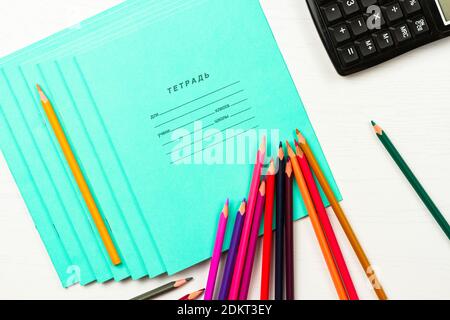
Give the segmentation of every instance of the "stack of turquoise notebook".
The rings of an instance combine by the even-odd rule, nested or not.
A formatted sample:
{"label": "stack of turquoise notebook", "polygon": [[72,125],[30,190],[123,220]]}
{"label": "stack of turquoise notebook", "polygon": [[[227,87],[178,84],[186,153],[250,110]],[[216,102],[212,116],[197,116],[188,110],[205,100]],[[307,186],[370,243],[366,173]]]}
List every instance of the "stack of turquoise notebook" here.
{"label": "stack of turquoise notebook", "polygon": [[[310,143],[336,193],[340,194],[258,0],[132,0],[0,60],[0,137],[1,149],[54,265],[63,286],[130,278],[154,277],[164,273],[173,274],[211,257],[218,216],[225,198],[229,197],[236,208],[247,193],[259,139],[266,134],[270,147],[267,157],[275,156],[279,140],[294,138],[294,128],[300,128]],[[91,218],[41,106],[35,87],[37,83],[44,89],[56,110],[124,263],[116,267],[112,266]],[[300,200],[295,205],[295,218],[304,217],[305,210]],[[226,246],[232,234],[227,234]]]}

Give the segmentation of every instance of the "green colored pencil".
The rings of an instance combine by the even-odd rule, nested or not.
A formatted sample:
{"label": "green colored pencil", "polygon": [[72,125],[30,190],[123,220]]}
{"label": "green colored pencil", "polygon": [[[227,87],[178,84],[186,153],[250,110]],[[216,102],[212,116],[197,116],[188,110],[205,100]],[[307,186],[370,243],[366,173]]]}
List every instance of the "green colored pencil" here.
{"label": "green colored pencil", "polygon": [[450,240],[450,227],[448,223],[428,194],[398,151],[383,129],[373,121],[371,121],[377,136],[401,170],[415,190],[423,202],[435,219]]}
{"label": "green colored pencil", "polygon": [[150,291],[136,297],[130,300],[149,300],[158,296],[164,294],[182,286],[193,279],[191,276],[190,278],[182,279],[177,281],[173,281],[166,284]]}

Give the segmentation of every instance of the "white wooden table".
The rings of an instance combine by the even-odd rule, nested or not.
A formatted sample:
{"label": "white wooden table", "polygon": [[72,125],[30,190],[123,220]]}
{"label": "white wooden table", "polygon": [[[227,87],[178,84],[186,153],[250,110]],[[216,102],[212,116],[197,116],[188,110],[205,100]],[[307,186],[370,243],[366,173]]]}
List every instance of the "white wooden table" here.
{"label": "white wooden table", "polygon": [[[265,12],[316,130],[344,197],[343,206],[368,255],[375,267],[389,297],[395,299],[450,299],[450,243],[387,154],[373,133],[369,121],[373,118],[384,127],[446,217],[450,220],[450,199],[448,189],[450,178],[450,39],[429,45],[365,72],[346,78],[338,76],[325,53],[311,19],[304,0],[262,0]],[[167,277],[148,280],[91,285],[87,287],[62,288],[16,186],[3,158],[0,153],[0,299],[127,299],[168,281]],[[14,51],[120,2],[119,0],[39,0],[0,0],[0,57]],[[296,290],[298,299],[336,299],[336,294],[308,219],[295,224],[296,246]],[[360,296],[365,299],[375,299],[353,252],[331,210],[331,216]],[[206,280],[209,265],[205,262],[174,277],[194,276],[195,280],[183,289],[163,297],[171,299],[202,287]],[[259,296],[259,266],[250,293],[251,299]]]}

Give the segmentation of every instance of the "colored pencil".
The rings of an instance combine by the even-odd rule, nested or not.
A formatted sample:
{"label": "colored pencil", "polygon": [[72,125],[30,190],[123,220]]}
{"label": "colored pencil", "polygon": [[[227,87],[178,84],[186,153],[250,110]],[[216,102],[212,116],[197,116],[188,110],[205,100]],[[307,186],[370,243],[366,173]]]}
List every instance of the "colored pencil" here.
{"label": "colored pencil", "polygon": [[271,267],[272,259],[273,223],[273,213],[275,186],[275,168],[273,159],[272,159],[269,166],[266,177],[266,198],[264,218],[264,231],[263,242],[262,265],[261,288],[260,300],[269,300]]}
{"label": "colored pencil", "polygon": [[296,153],[299,164],[304,177],[323,229],[340,274],[350,300],[359,300],[356,290],[348,269],[344,258],[335,234],[330,221],[324,205],[318,188],[315,181],[307,160],[296,141]]}
{"label": "colored pencil", "polygon": [[375,132],[377,136],[402,172],[405,176],[418,195],[448,238],[450,240],[450,227],[447,221],[419,181],[410,168],[390,139],[384,130],[378,125],[372,121]]}
{"label": "colored pencil", "polygon": [[38,84],[37,87],[42,106],[64,155],[68,165],[77,184],[81,194],[91,215],[95,225],[113,265],[117,265],[121,264],[121,260],[110,234],[96,203],[86,180],[82,172],[60,122],[56,113],[51,103]]}
{"label": "colored pencil", "polygon": [[263,181],[260,186],[258,194],[255,208],[254,219],[252,227],[250,236],[247,256],[242,278],[242,281],[239,296],[239,300],[247,300],[248,293],[252,274],[257,243],[259,233],[261,224],[261,221],[265,204],[266,183],[267,182]]}
{"label": "colored pencil", "polygon": [[213,298],[216,281],[218,269],[220,264],[220,260],[221,256],[228,218],[229,212],[229,200],[227,200],[220,215],[213,252],[206,287],[204,300],[212,300]]}
{"label": "colored pencil", "polygon": [[348,300],[347,294],[343,283],[329,247],[324,233],[310,195],[295,154],[288,142],[286,142],[289,156],[290,156],[295,178],[308,213],[311,222],[327,265],[338,295],[341,300]]}
{"label": "colored pencil", "polygon": [[257,193],[260,182],[260,178],[265,155],[266,149],[266,138],[263,137],[261,144],[257,153],[256,162],[254,168],[248,199],[247,211],[241,236],[235,268],[230,290],[229,299],[232,300],[237,300],[239,296],[239,292],[242,279],[242,274],[244,269],[248,245],[249,238],[253,221],[254,211],[256,203]]}
{"label": "colored pencil", "polygon": [[286,165],[285,176],[285,247],[286,281],[286,300],[294,300],[294,256],[293,213],[293,176],[291,160],[290,161],[289,157]]}
{"label": "colored pencil", "polygon": [[380,300],[387,300],[387,296],[383,289],[381,284],[377,278],[372,266],[367,257],[360,243],[347,218],[323,172],[306,140],[298,129],[296,130],[299,141],[299,145],[304,153],[311,168],[314,173],[341,225],[341,226],[354,250],[367,277],[372,284],[373,289]]}
{"label": "colored pencil", "polygon": [[198,299],[205,291],[205,289],[201,289],[201,290],[196,291],[189,294],[187,294],[179,299],[179,300],[183,300],[192,301]]}
{"label": "colored pencil", "polygon": [[154,289],[136,297],[131,299],[132,300],[149,300],[166,293],[181,287],[193,279],[191,276],[190,278],[182,279],[177,281],[173,281]]}
{"label": "colored pencil", "polygon": [[280,141],[278,156],[278,171],[276,175],[276,220],[275,243],[275,300],[283,300],[284,296],[284,213],[284,204],[285,200],[284,193],[284,183],[286,160],[282,144]]}
{"label": "colored pencil", "polygon": [[243,226],[246,210],[246,203],[245,198],[241,204],[236,216],[232,237],[225,266],[224,269],[223,276],[218,298],[220,300],[228,300],[229,291],[234,271],[235,263]]}

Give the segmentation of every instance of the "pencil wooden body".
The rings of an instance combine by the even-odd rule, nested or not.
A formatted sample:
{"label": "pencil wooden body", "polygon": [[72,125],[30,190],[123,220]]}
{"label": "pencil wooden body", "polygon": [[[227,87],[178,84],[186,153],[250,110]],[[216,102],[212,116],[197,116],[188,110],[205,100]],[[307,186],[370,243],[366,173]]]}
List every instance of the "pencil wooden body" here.
{"label": "pencil wooden body", "polygon": [[121,261],[108,229],[99,210],[92,194],[69,143],[62,127],[53,107],[50,102],[41,90],[39,86],[38,88],[42,105],[51,126],[75,180],[79,188],[81,194],[91,215],[108,254],[113,265],[119,265]]}
{"label": "pencil wooden body", "polygon": [[340,224],[346,235],[362,266],[367,277],[371,283],[376,294],[380,300],[387,300],[387,297],[362,247],[345,214],[334,194],[334,193],[309,146],[302,136],[299,136],[299,144],[307,159],[329,202],[340,223]]}
{"label": "pencil wooden body", "polygon": [[229,202],[228,199],[220,215],[218,227],[217,226],[216,238],[213,250],[207,282],[204,299],[207,300],[212,300],[213,298],[215,287],[217,275],[220,263],[220,261],[227,224],[228,218],[228,208]]}
{"label": "pencil wooden body", "polygon": [[240,286],[241,286],[242,276],[245,264],[250,234],[253,221],[254,211],[256,203],[258,188],[260,182],[260,178],[266,150],[266,138],[263,136],[263,140],[257,153],[256,162],[253,173],[249,192],[247,209],[239,246],[234,273],[230,289],[229,298],[231,300],[237,300],[239,296]]}
{"label": "pencil wooden body", "polygon": [[286,282],[286,300],[295,300],[294,293],[294,245],[293,222],[293,177],[292,172],[288,173],[288,167],[292,167],[288,160],[288,166],[286,169],[285,180],[285,242]]}
{"label": "pencil wooden body", "polygon": [[230,246],[227,257],[226,263],[224,268],[222,282],[218,297],[219,300],[228,300],[229,292],[233,275],[237,254],[238,249],[241,236],[243,224],[245,217],[245,206],[246,204],[244,200],[241,207],[237,213],[231,241]]}
{"label": "pencil wooden body", "polygon": [[385,147],[388,152],[391,156],[423,202],[434,218],[446,235],[449,240],[450,238],[450,227],[447,221],[419,181],[387,135],[383,130],[381,134],[377,134],[377,136]]}
{"label": "pencil wooden body", "polygon": [[288,145],[289,156],[290,156],[295,178],[305,205],[317,239],[334,284],[339,298],[342,300],[348,300],[347,294],[338,269],[330,249],[325,235],[320,223],[317,213],[315,209],[310,195],[305,181],[294,152]]}
{"label": "pencil wooden body", "polygon": [[[275,177],[274,172],[267,173],[266,183],[267,181],[266,192],[266,198],[264,218],[264,227],[263,248],[261,282],[261,287],[260,300],[269,300],[270,284],[271,268],[272,258],[273,224],[273,210],[275,187]],[[271,164],[273,167],[273,159]]]}
{"label": "pencil wooden body", "polygon": [[312,199],[329,245],[337,266],[340,273],[349,298],[351,300],[359,300],[357,293],[341,250],[335,234],[323,203],[317,186],[305,156],[303,155],[297,155],[297,159],[304,177]]}
{"label": "pencil wooden body", "polygon": [[256,206],[255,205],[254,221],[252,227],[250,236],[247,256],[242,278],[242,281],[239,296],[239,300],[247,300],[253,269],[256,250],[257,243],[265,202],[266,183],[264,180],[261,184],[258,194]]}
{"label": "pencil wooden body", "polygon": [[279,159],[278,171],[276,175],[276,220],[275,243],[275,300],[283,300],[284,296],[284,224],[285,220],[284,205],[285,200],[284,197],[284,191],[285,185],[284,183],[286,160],[284,157],[283,159]]}

